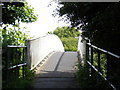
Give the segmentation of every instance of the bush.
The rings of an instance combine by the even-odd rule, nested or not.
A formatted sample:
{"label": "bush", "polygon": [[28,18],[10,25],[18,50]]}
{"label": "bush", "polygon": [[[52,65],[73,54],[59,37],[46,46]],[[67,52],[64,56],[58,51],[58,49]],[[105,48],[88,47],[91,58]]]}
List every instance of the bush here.
{"label": "bush", "polygon": [[[106,55],[102,53],[100,56],[100,63],[101,67],[100,65],[101,70],[101,74],[102,73],[105,78],[106,76],[107,70],[106,72],[107,66],[106,68],[107,64],[107,56]],[[93,55],[93,64],[97,69],[98,65],[98,55],[99,54],[95,53]]]}
{"label": "bush", "polygon": [[67,38],[61,38],[61,40],[63,44],[65,51],[77,51],[78,39],[71,37]]}
{"label": "bush", "polygon": [[97,72],[94,72],[92,76],[89,75],[89,66],[87,64],[83,65],[81,64],[82,63],[78,64],[78,71],[76,73],[76,77],[80,87],[83,89],[90,88],[102,88],[107,89],[111,87],[109,86],[107,81],[106,81],[100,76],[99,76]]}
{"label": "bush", "polygon": [[[2,87],[3,89],[12,88],[25,88],[23,89],[27,88],[31,88],[32,83],[35,76],[35,70],[26,70],[26,73],[24,78],[22,77],[20,77],[15,79],[15,76],[13,76],[15,75],[9,76],[13,79],[8,82],[4,81],[3,82],[3,86]],[[26,67],[26,69],[27,69],[27,68]]]}

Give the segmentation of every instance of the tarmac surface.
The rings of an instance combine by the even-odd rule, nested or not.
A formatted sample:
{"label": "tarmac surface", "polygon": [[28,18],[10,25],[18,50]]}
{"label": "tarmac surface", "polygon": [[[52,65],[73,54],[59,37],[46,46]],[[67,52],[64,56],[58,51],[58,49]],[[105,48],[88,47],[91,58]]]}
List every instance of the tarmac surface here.
{"label": "tarmac surface", "polygon": [[56,52],[48,58],[41,67],[37,70],[36,75],[36,77],[33,83],[33,88],[79,88],[79,87],[76,81],[75,76],[75,68],[78,61],[77,52]]}

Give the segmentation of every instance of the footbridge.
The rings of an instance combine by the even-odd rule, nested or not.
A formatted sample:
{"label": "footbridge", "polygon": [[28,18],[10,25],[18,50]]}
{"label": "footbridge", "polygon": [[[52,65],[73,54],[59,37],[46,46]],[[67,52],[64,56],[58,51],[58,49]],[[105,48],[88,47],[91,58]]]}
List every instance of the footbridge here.
{"label": "footbridge", "polygon": [[[60,39],[55,35],[48,35],[36,39],[28,40],[26,42],[26,46],[14,46],[8,45],[6,49],[1,52],[2,56],[4,60],[3,63],[4,65],[2,71],[3,69],[3,81],[4,79],[3,85],[8,86],[9,86],[8,81],[9,83],[14,80],[18,80],[19,78],[23,78],[27,77],[26,72],[26,67],[28,71],[29,70],[36,70],[36,76],[32,85],[33,88],[81,88],[76,81],[76,75],[75,73],[78,68],[76,65],[79,63],[82,65],[87,65],[87,68],[85,72],[86,77],[82,78],[81,79],[83,83],[86,79],[87,81],[84,83],[90,83],[90,87],[92,84],[93,88],[95,85],[93,84],[100,85],[99,87],[108,85],[108,89],[109,88],[113,90],[119,90],[120,88],[120,80],[118,76],[120,76],[120,69],[119,71],[120,65],[120,56],[108,51],[98,47],[91,44],[89,40],[80,36],[79,38],[78,45],[78,51],[74,52],[70,51],[65,52],[64,49],[63,45]],[[90,82],[94,80],[94,82]],[[100,82],[104,82],[103,84]]]}
{"label": "footbridge", "polygon": [[36,70],[36,77],[32,86],[34,88],[76,88],[78,87],[75,78],[75,66],[77,65],[78,61],[78,53],[76,52],[65,52],[64,49],[63,45],[61,41],[58,37],[59,36],[53,35],[46,35],[48,36],[41,37],[36,39],[30,40],[27,41],[28,48],[27,48],[29,53],[28,54],[29,59],[28,60],[27,62],[29,67],[31,70],[35,68]]}
{"label": "footbridge", "polygon": [[28,40],[27,41],[27,47],[28,55],[28,59],[27,63],[29,64],[30,69],[32,69],[36,67],[40,62],[43,62],[41,61],[45,59],[45,57],[46,57],[50,54],[54,52],[64,52],[64,48],[62,43],[60,39],[55,35],[46,35],[48,36],[44,36],[36,39]]}

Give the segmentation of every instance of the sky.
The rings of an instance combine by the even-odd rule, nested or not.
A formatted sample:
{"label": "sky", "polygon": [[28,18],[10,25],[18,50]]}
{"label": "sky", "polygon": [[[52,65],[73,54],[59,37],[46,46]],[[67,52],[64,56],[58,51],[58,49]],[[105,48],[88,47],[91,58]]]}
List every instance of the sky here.
{"label": "sky", "polygon": [[35,22],[28,24],[22,24],[22,26],[27,26],[27,31],[30,31],[30,36],[34,37],[35,38],[40,37],[46,35],[47,32],[55,30],[57,27],[68,26],[70,25],[70,23],[68,24],[62,21],[59,21],[58,23],[58,17],[54,17],[52,16],[53,12],[53,11],[55,8],[57,4],[56,3],[52,3],[52,5],[48,7],[50,1],[53,1],[51,0],[26,0],[30,6],[31,5],[34,9],[34,11],[37,15],[38,13],[38,20]]}

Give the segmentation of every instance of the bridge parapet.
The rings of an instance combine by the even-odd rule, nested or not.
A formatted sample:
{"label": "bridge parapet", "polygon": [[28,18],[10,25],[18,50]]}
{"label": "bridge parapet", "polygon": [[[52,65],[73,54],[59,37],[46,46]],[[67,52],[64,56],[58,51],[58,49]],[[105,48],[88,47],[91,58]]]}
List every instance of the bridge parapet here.
{"label": "bridge parapet", "polygon": [[34,69],[48,54],[54,51],[57,52],[55,51],[64,52],[64,48],[62,43],[58,36],[54,35],[45,35],[47,36],[40,37],[36,39],[28,40],[27,39],[28,54],[28,61],[29,67],[30,69]]}

